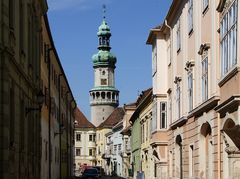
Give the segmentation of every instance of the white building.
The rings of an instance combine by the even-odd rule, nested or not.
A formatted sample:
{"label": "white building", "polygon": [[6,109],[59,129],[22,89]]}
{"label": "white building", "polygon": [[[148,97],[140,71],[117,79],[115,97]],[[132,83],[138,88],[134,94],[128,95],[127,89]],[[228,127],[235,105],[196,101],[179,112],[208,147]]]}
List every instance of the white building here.
{"label": "white building", "polygon": [[96,143],[95,138],[96,140],[96,135],[95,126],[90,122],[87,119],[81,111],[77,108],[75,111],[75,137],[75,170],[79,171],[82,167],[87,166],[95,166],[96,162],[96,152],[95,154],[96,148]]}

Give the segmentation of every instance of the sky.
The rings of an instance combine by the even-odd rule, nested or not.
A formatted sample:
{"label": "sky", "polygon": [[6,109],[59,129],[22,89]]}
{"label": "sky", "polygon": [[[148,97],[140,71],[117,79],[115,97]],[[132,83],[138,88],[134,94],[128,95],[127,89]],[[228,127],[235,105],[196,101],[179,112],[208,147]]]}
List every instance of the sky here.
{"label": "sky", "polygon": [[151,46],[146,44],[150,29],[159,25],[163,22],[172,1],[173,0],[48,0],[48,7],[49,5],[48,15],[50,26],[56,49],[78,106],[90,121],[89,89],[93,88],[94,80],[92,57],[93,54],[97,53],[98,40],[97,35],[98,28],[102,21],[103,15],[102,5],[106,4],[106,20],[111,30],[112,35],[110,44],[112,48],[111,51],[117,58],[117,62],[115,72],[115,86],[120,92],[120,106],[130,103],[135,102],[139,93],[152,86],[151,69]]}

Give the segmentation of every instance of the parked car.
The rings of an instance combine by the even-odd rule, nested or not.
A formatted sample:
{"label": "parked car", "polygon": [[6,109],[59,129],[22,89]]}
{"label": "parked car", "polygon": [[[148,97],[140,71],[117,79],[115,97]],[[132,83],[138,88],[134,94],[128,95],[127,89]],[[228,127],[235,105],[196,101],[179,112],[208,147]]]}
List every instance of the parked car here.
{"label": "parked car", "polygon": [[82,178],[85,179],[99,179],[99,177],[98,170],[95,168],[87,168],[87,170],[86,168],[82,174]]}
{"label": "parked car", "polygon": [[98,171],[99,177],[103,176],[104,174],[104,169],[100,166],[94,166],[91,168],[96,168]]}

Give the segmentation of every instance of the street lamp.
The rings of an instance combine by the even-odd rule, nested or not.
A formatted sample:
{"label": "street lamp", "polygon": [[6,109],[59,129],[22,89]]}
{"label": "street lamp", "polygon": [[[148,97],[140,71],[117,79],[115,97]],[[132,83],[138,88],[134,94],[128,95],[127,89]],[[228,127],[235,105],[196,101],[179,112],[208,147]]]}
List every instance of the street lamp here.
{"label": "street lamp", "polygon": [[26,114],[27,114],[32,111],[37,111],[35,110],[40,111],[41,111],[42,106],[44,101],[45,96],[42,91],[43,90],[40,90],[37,95],[37,99],[38,107],[33,108],[33,107],[26,108],[25,111],[26,109]]}

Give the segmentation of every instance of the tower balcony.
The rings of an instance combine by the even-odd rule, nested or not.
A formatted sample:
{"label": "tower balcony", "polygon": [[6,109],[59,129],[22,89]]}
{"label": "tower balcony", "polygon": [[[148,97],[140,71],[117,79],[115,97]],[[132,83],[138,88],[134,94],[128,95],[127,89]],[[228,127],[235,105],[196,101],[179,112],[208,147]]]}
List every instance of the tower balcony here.
{"label": "tower balcony", "polygon": [[94,90],[90,91],[90,105],[107,104],[118,105],[119,103],[119,92],[114,90],[115,91],[103,91]]}
{"label": "tower balcony", "polygon": [[90,100],[90,105],[105,104],[117,104],[118,105],[119,104],[119,100],[107,99],[95,99],[93,100],[94,99]]}

